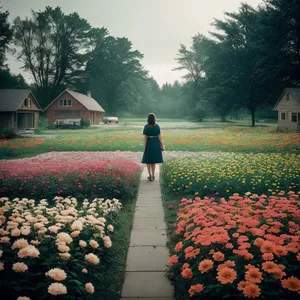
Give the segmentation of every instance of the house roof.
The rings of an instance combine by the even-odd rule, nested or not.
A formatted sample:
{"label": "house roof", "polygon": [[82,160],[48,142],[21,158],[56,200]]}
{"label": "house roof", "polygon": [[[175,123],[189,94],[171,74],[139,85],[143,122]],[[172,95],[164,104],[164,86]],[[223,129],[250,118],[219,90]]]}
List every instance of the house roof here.
{"label": "house roof", "polygon": [[286,88],[280,96],[278,100],[273,109],[274,110],[276,110],[276,108],[280,102],[284,94],[287,92],[292,95],[292,96],[300,106],[300,88]]}
{"label": "house roof", "polygon": [[77,92],[71,91],[73,90],[66,89],[47,106],[44,110],[45,110],[51,105],[65,92],[67,92],[72,96],[85,107],[89,110],[92,111],[96,111],[105,112],[104,110],[96,100],[91,97],[88,96]]}
{"label": "house roof", "polygon": [[[0,89],[0,111],[16,111],[23,102],[27,96],[31,93],[35,100],[36,100],[30,89]],[[39,109],[41,109],[37,101],[36,101],[37,105],[38,105]]]}

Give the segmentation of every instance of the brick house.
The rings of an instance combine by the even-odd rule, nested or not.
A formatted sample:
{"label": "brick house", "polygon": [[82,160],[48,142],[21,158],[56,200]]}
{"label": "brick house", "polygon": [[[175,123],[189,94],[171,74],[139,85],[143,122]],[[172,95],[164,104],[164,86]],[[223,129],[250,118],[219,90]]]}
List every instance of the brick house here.
{"label": "brick house", "polygon": [[300,88],[286,88],[283,92],[276,104],[274,110],[278,111],[278,124],[277,131],[282,132],[300,132]]}
{"label": "brick house", "polygon": [[31,91],[28,89],[0,89],[0,127],[11,127],[22,130],[27,129],[33,129],[38,128],[39,112],[42,110],[38,102]]}
{"label": "brick house", "polygon": [[95,99],[93,99],[90,95],[86,95],[66,89],[43,110],[46,111],[49,125],[64,120],[78,120],[80,119],[89,120],[91,124],[98,124],[101,122],[103,122],[104,110]]}

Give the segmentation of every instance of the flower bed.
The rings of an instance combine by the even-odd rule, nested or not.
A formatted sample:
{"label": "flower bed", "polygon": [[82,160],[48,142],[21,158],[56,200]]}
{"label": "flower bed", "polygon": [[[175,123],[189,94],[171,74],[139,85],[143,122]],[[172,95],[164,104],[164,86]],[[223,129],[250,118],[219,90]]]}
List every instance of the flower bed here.
{"label": "flower bed", "polygon": [[175,288],[177,299],[229,299],[251,298],[264,299],[295,299],[300,291],[300,251],[300,243],[299,239],[300,229],[300,207],[299,196],[293,192],[289,192],[287,198],[282,191],[278,196],[254,195],[240,196],[236,193],[228,199],[222,198],[218,201],[213,198],[206,197],[201,200],[198,196],[194,200],[182,199],[175,226],[176,239],[174,243],[175,247],[169,260],[170,273],[175,283]]}
{"label": "flower bed", "polygon": [[46,160],[37,159],[25,160],[7,161],[1,162],[0,171],[0,196],[17,197],[53,198],[56,194],[65,197],[70,195],[75,196],[81,199],[87,197],[103,197],[108,198],[117,197],[123,201],[131,199],[137,191],[140,166],[132,161],[124,160],[99,161],[91,160],[73,161],[54,159]]}
{"label": "flower bed", "polygon": [[112,242],[111,237],[114,233],[114,222],[122,206],[118,199],[106,200],[97,197],[91,202],[85,200],[80,206],[76,198],[55,197],[55,206],[50,207],[47,200],[43,199],[38,203],[27,198],[10,200],[2,196],[0,200],[0,250],[0,277],[1,293],[6,295],[7,299],[28,299],[19,297],[28,297],[32,299],[53,299],[52,296],[61,295],[60,299],[90,299],[92,294],[98,289],[96,284],[105,274],[106,265],[113,259],[111,253]]}
{"label": "flower bed", "polygon": [[171,161],[164,164],[164,178],[170,193],[182,195],[192,195],[200,196],[211,195],[228,196],[235,192],[243,194],[247,191],[254,193],[260,194],[264,193],[270,195],[275,194],[281,190],[287,191],[291,189],[296,190],[300,190],[300,156],[293,154],[232,154],[227,156],[207,157],[191,158]]}

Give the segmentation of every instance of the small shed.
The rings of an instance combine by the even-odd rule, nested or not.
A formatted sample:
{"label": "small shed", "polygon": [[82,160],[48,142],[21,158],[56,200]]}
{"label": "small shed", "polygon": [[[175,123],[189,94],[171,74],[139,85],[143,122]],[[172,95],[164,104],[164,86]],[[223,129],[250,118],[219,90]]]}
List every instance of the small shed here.
{"label": "small shed", "polygon": [[59,123],[60,121],[73,120],[81,120],[79,119],[88,120],[92,124],[98,124],[101,122],[103,122],[104,110],[96,100],[92,98],[90,94],[87,95],[72,91],[73,90],[66,89],[47,106],[44,111],[46,111],[49,125]]}
{"label": "small shed", "polygon": [[281,95],[275,106],[273,110],[278,111],[278,123],[277,132],[300,132],[300,88],[286,88]]}
{"label": "small shed", "polygon": [[38,102],[31,91],[32,90],[26,89],[0,89],[0,127],[11,127],[22,130],[27,129],[34,129],[38,127],[39,113],[42,110]]}

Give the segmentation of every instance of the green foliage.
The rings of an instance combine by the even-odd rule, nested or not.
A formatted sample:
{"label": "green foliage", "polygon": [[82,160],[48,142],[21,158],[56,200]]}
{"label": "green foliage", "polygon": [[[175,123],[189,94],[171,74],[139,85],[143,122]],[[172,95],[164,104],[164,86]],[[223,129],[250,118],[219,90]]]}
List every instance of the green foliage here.
{"label": "green foliage", "polygon": [[0,128],[0,140],[1,138],[4,139],[11,139],[17,137],[17,130],[15,128],[11,127],[3,127],[5,128]]}
{"label": "green foliage", "polygon": [[4,63],[5,57],[5,51],[12,37],[12,30],[8,21],[8,17],[9,15],[8,11],[2,12],[2,7],[0,7],[1,11],[0,9],[0,66],[2,67]]}
{"label": "green foliage", "polygon": [[90,127],[90,120],[81,119],[80,121],[80,125],[82,128],[86,128]]}

